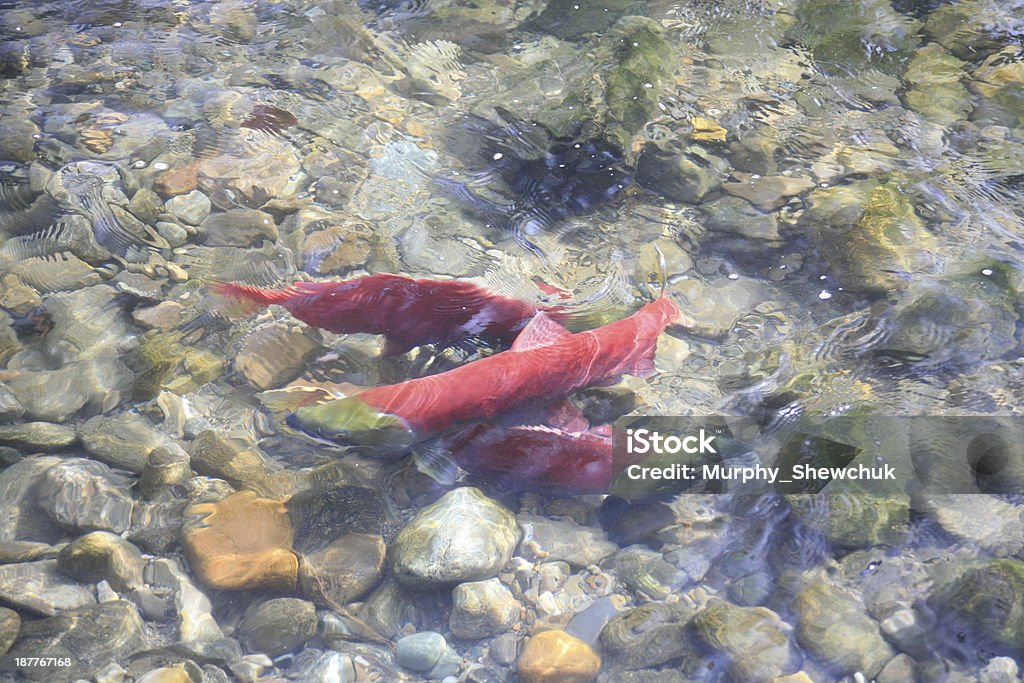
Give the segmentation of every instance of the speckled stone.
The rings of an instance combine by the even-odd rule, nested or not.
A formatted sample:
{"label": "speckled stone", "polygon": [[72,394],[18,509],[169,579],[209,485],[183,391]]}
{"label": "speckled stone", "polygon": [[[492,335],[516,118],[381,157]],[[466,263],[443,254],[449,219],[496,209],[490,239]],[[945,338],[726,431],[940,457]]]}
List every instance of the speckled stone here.
{"label": "speckled stone", "polygon": [[469,582],[461,584],[453,590],[453,606],[450,618],[450,627],[453,635],[458,638],[469,639],[478,639],[499,634],[511,628],[519,619],[521,606],[509,590],[496,577],[487,581]]}
{"label": "speckled stone", "polygon": [[595,680],[601,666],[601,659],[587,643],[559,630],[542,632],[530,638],[523,649],[517,665],[520,681],[524,683],[589,683]]}
{"label": "speckled stone", "polygon": [[397,535],[392,546],[392,566],[396,579],[410,586],[425,587],[492,578],[510,558],[520,535],[513,514],[475,488],[464,487],[450,491],[433,504],[421,510]]}

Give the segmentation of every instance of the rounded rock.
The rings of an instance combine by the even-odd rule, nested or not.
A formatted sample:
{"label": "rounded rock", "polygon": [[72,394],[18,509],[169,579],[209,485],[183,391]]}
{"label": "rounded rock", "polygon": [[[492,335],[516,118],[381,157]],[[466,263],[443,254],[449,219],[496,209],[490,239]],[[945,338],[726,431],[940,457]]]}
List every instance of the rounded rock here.
{"label": "rounded rock", "polygon": [[239,626],[239,635],[246,648],[252,652],[264,653],[274,657],[296,650],[316,635],[317,621],[316,609],[312,602],[295,598],[275,598],[262,603],[247,612]]}
{"label": "rounded rock", "polygon": [[341,536],[323,549],[300,557],[299,584],[304,595],[318,604],[336,609],[367,594],[379,580],[382,575],[386,552],[384,540],[380,535],[354,533]]}
{"label": "rounded rock", "polygon": [[17,638],[21,628],[21,619],[18,613],[11,609],[0,607],[0,656],[7,653]]}
{"label": "rounded rock", "polygon": [[141,554],[137,548],[117,535],[103,531],[96,531],[80,537],[62,549],[58,555],[57,566],[62,573],[83,583],[95,583],[105,580],[115,589],[122,592],[141,585],[143,581],[143,560]]}
{"label": "rounded rock", "polygon": [[488,498],[476,488],[464,487],[448,492],[436,502],[420,511],[399,533],[394,541],[392,566],[397,579],[404,584],[420,588],[492,578],[508,562],[519,539],[519,533],[514,515],[501,505]]}
{"label": "rounded rock", "polygon": [[453,635],[458,638],[469,639],[478,639],[499,634],[510,629],[519,617],[521,606],[508,589],[496,578],[485,581],[463,583],[453,590],[453,607],[450,619],[450,627]]}
{"label": "rounded rock", "polygon": [[601,659],[587,643],[560,630],[552,630],[539,633],[528,640],[519,659],[518,668],[521,683],[589,683],[595,680],[600,669]]}

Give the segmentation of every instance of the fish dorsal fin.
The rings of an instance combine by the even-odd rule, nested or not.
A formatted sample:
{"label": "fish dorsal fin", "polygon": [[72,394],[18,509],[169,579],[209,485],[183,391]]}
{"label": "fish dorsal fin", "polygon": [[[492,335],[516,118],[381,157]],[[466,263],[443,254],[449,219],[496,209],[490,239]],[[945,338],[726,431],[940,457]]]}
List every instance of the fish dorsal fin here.
{"label": "fish dorsal fin", "polygon": [[515,340],[511,348],[512,351],[523,351],[548,345],[572,335],[571,333],[545,313],[541,312],[532,318]]}

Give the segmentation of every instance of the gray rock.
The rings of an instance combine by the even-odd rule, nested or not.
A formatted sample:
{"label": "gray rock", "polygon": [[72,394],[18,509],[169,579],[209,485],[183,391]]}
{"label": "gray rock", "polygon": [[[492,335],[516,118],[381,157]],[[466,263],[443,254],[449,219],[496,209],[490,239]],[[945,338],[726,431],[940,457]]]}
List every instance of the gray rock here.
{"label": "gray rock", "polygon": [[993,555],[1001,557],[1020,554],[1024,549],[1024,509],[989,494],[962,495],[931,495],[925,503],[926,510],[947,532],[956,537],[976,544]]}
{"label": "gray rock", "polygon": [[495,576],[510,558],[519,538],[514,516],[504,507],[488,498],[476,488],[464,487],[450,491],[433,504],[421,510],[397,535],[392,546],[392,566],[396,579],[410,586],[425,587],[485,579]]}
{"label": "gray rock", "polygon": [[792,607],[798,615],[797,639],[800,644],[820,661],[835,675],[850,675],[859,671],[869,678],[876,676],[886,662],[895,654],[891,647],[881,636],[878,624],[865,613],[863,606],[856,596],[821,579],[811,583],[801,591],[793,602]]}
{"label": "gray rock", "polygon": [[705,224],[713,231],[735,234],[754,240],[762,240],[777,243],[780,239],[777,214],[763,211],[753,206],[748,202],[737,197],[726,196],[701,206],[701,210],[705,213]]}
{"label": "gray rock", "polygon": [[704,643],[716,651],[724,654],[728,662],[727,668],[732,680],[765,683],[783,675],[794,672],[799,668],[800,659],[791,646],[789,636],[791,629],[775,612],[763,607],[738,607],[726,602],[716,602],[698,614],[693,621],[694,628]]}
{"label": "gray rock", "polygon": [[212,208],[210,200],[207,196],[198,190],[194,190],[188,193],[172,197],[165,202],[165,207],[167,211],[183,222],[192,225],[200,225],[209,214]]}
{"label": "gray rock", "polygon": [[632,670],[653,667],[673,660],[696,661],[701,656],[690,637],[690,622],[697,609],[681,604],[661,604],[653,603],[625,611],[612,618],[603,629],[600,636],[602,647],[615,669]]}
{"label": "gray rock", "polygon": [[7,564],[32,561],[43,559],[55,559],[61,547],[48,544],[28,541],[9,541],[0,543],[0,564]]}
{"label": "gray rock", "polygon": [[80,537],[62,549],[58,556],[58,568],[62,573],[83,583],[95,583],[106,580],[115,590],[125,592],[142,584],[143,560],[141,554],[137,548],[117,535],[103,531],[96,531]]}
{"label": "gray rock", "polygon": [[978,683],[1016,683],[1020,680],[1019,675],[1019,669],[1015,660],[1006,656],[992,658],[979,673],[978,678]]}
{"label": "gray rock", "polygon": [[95,604],[96,600],[88,588],[66,578],[57,571],[57,560],[44,560],[40,561],[0,566],[0,599],[14,606],[50,617],[60,612]]}
{"label": "gray rock", "polygon": [[113,302],[117,293],[114,287],[104,284],[90,287],[71,292],[60,292],[49,295],[44,305],[51,317],[54,328],[45,338],[44,346],[48,354],[64,363],[69,363],[87,356],[91,358],[96,357],[98,348],[115,346],[123,340],[128,331],[125,317]]}
{"label": "gray rock", "polygon": [[489,653],[490,658],[496,663],[503,666],[509,666],[516,661],[519,638],[515,633],[505,633],[493,639],[490,644]]}
{"label": "gray rock", "polygon": [[51,422],[63,422],[80,410],[87,409],[94,413],[112,409],[120,400],[132,374],[111,347],[94,347],[95,356],[68,363],[56,370],[24,371],[8,380],[7,387],[24,410],[25,419]]}
{"label": "gray rock", "polygon": [[211,246],[236,246],[240,247],[259,246],[265,240],[276,241],[278,237],[278,229],[273,216],[265,212],[253,209],[232,209],[226,212],[209,215],[201,224],[204,244]]}
{"label": "gray rock", "polygon": [[450,618],[451,632],[455,637],[465,639],[478,639],[499,634],[511,628],[519,619],[521,606],[508,589],[496,578],[484,581],[462,583],[453,590],[453,606]]}
{"label": "gray rock", "polygon": [[321,550],[300,556],[299,575],[299,585],[304,595],[319,605],[337,609],[366,595],[379,581],[383,571],[386,552],[384,540],[380,535],[352,533],[342,536]]}
{"label": "gray rock", "polygon": [[86,421],[79,430],[79,437],[86,449],[94,458],[111,466],[135,472],[142,472],[152,451],[168,442],[168,438],[156,430],[146,418],[131,412],[126,412],[113,416],[99,415]]}
{"label": "gray rock", "polygon": [[385,581],[374,590],[366,600],[358,615],[376,632],[390,638],[397,638],[413,629],[423,628],[434,621],[438,612],[444,608],[440,599],[445,596],[439,592],[404,592],[394,581]]}
{"label": "gray rock", "polygon": [[18,636],[20,631],[22,621],[18,613],[11,609],[0,607],[0,656],[4,655],[8,652]]}
{"label": "gray rock", "polygon": [[727,590],[730,598],[737,604],[743,606],[752,606],[764,604],[770,596],[774,587],[771,576],[766,572],[756,572],[739,578],[730,583]]}
{"label": "gray rock", "polygon": [[277,656],[298,649],[307,641],[316,635],[317,623],[316,609],[313,603],[295,598],[275,598],[262,603],[248,610],[239,625],[238,632],[245,647],[252,652]]}
{"label": "gray rock", "polygon": [[30,453],[60,450],[75,443],[78,437],[73,430],[65,426],[44,422],[29,422],[8,426],[0,426],[0,444],[15,447],[25,452]]}
{"label": "gray rock", "polygon": [[640,186],[658,193],[672,200],[698,205],[703,199],[722,185],[722,180],[728,168],[728,164],[723,160],[712,155],[703,148],[695,145],[678,150],[674,149],[663,150],[653,143],[647,143],[637,161],[636,181]]}
{"label": "gray rock", "polygon": [[567,633],[593,646],[597,644],[601,632],[610,620],[619,614],[619,608],[611,596],[603,596],[594,601],[590,606],[572,617],[565,627]]}
{"label": "gray rock", "polygon": [[523,535],[523,539],[519,551],[524,557],[550,560],[564,560],[577,569],[598,563],[618,551],[618,545],[608,540],[605,530],[581,525],[570,519],[558,520],[527,514],[520,514],[517,519]]}
{"label": "gray rock", "polygon": [[150,452],[145,466],[142,471],[139,483],[139,490],[144,498],[151,499],[167,488],[190,479],[192,475],[190,456],[179,444],[171,443],[164,446],[158,446]]}
{"label": "gray rock", "polygon": [[876,679],[876,683],[902,683],[915,680],[915,663],[913,659],[906,654],[901,653],[892,658],[881,670]]}
{"label": "gray rock", "polygon": [[133,504],[132,499],[128,490],[131,482],[127,476],[112,470],[101,462],[76,458],[69,458],[47,469],[39,486],[39,505],[56,523],[73,532],[103,530],[121,533],[130,526]]}
{"label": "gray rock", "polygon": [[450,648],[442,635],[435,632],[426,631],[401,638],[396,644],[395,654],[397,663],[404,668],[414,671],[425,673],[427,678],[438,679],[457,674],[461,663],[461,658]]}
{"label": "gray rock", "polygon": [[40,514],[37,504],[40,486],[47,470],[63,460],[54,456],[38,456],[28,458],[13,464],[0,472],[0,542],[27,540],[48,543],[58,541],[65,533],[45,515]]}
{"label": "gray rock", "polygon": [[46,668],[28,665],[19,669],[20,673],[30,680],[51,683],[62,683],[92,676],[111,663],[126,661],[127,656],[145,646],[143,623],[133,605],[123,601],[116,601],[93,606],[84,607],[59,615],[23,624],[20,637],[9,653],[10,657],[37,657],[44,652],[49,657],[65,657],[70,659],[70,667]]}
{"label": "gray rock", "polygon": [[689,576],[664,560],[661,554],[641,546],[631,546],[615,556],[615,568],[620,580],[636,593],[646,596],[652,600],[663,600],[687,583]]}
{"label": "gray rock", "polygon": [[[178,619],[179,640],[189,642],[211,642],[223,639],[223,633],[212,615],[212,603],[173,559],[161,558],[150,563],[146,569],[146,580],[155,590],[170,591],[173,595],[173,603]],[[133,593],[133,597],[140,605],[145,598]]]}

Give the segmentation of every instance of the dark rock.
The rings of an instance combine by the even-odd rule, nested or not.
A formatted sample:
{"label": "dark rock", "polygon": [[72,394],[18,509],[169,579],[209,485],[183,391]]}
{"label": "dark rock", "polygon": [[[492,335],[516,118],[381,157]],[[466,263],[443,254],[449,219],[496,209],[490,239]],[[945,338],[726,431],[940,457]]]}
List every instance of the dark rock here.
{"label": "dark rock", "polygon": [[386,551],[384,540],[380,535],[372,534],[350,533],[339,537],[322,549],[300,556],[299,573],[299,586],[305,596],[322,606],[337,609],[364,596],[376,585],[382,575]]}
{"label": "dark rock", "polygon": [[316,607],[310,602],[294,598],[275,598],[262,603],[248,610],[239,625],[238,632],[247,649],[252,652],[264,653],[274,657],[298,649],[307,641],[316,635],[317,625]]}
{"label": "dark rock", "polygon": [[351,533],[380,535],[386,532],[389,516],[385,501],[380,493],[370,488],[348,485],[342,485],[326,490],[311,489],[297,493],[287,503],[288,512],[296,535],[295,548],[299,552],[310,553],[324,548],[342,535]]}

